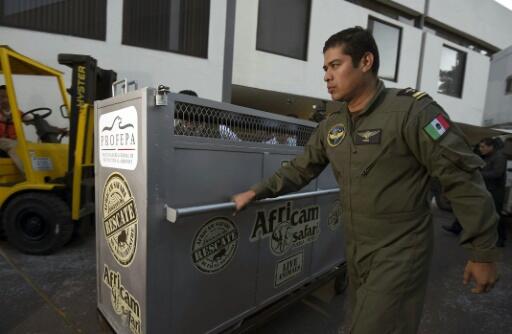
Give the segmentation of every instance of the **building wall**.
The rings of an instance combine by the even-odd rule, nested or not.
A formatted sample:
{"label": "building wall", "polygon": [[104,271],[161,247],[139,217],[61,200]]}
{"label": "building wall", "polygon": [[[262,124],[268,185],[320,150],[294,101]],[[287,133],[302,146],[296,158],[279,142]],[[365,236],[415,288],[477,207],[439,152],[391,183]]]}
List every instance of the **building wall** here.
{"label": "building wall", "polygon": [[489,125],[512,122],[512,94],[505,94],[506,84],[506,79],[512,76],[512,46],[493,55],[490,67],[488,87],[484,116],[484,124]]}
{"label": "building wall", "polygon": [[[489,71],[489,58],[473,51],[459,46],[429,33],[426,33],[424,60],[422,70],[422,75],[419,89],[428,92],[449,114],[452,120],[475,125],[481,125],[486,93],[486,81]],[[462,95],[461,99],[454,97],[438,93],[437,92],[441,55],[443,44],[447,45],[467,53],[465,74]]]}
{"label": "building wall", "polygon": [[[122,31],[122,1],[107,1],[107,32],[106,41],[100,41],[55,34],[37,32],[29,30],[0,27],[1,43],[9,45],[13,49],[45,64],[65,72],[65,77],[68,87],[71,81],[71,70],[57,63],[57,54],[62,53],[73,53],[90,55],[98,60],[98,66],[105,69],[111,69],[117,72],[119,78],[124,78],[137,81],[139,87],[151,86],[155,87],[161,84],[169,85],[173,92],[188,89],[194,90],[202,97],[220,101],[222,97],[222,88],[224,45],[226,14],[226,0],[216,0],[211,4],[208,51],[208,59],[194,57],[168,52],[121,45]],[[40,106],[55,105],[54,101],[48,101],[49,97],[55,95],[54,91],[47,94],[42,92],[45,88],[40,86],[35,90],[31,86],[31,93],[17,94],[31,100],[41,100]],[[54,110],[49,122],[61,126],[65,126],[67,121],[60,118],[58,110]],[[31,127],[27,127],[32,141],[35,137]],[[20,107],[23,108],[23,101],[19,101]],[[23,84],[23,78],[17,81]]]}
{"label": "building wall", "polygon": [[419,63],[421,40],[421,31],[408,25],[397,22],[377,13],[345,1],[333,0],[312,0],[307,61],[295,59],[256,50],[258,1],[249,0],[238,0],[237,5],[233,73],[233,83],[237,85],[313,97],[325,100],[330,99],[323,81],[323,55],[322,51],[325,40],[331,35],[343,29],[358,25],[366,27],[369,15],[402,27],[402,42],[398,78],[398,82],[385,81],[386,86],[391,87],[415,86]]}
{"label": "building wall", "polygon": [[429,5],[427,15],[438,21],[489,43],[501,49],[508,47],[512,44],[511,34],[512,32],[512,12],[494,1],[488,0],[429,0]]}

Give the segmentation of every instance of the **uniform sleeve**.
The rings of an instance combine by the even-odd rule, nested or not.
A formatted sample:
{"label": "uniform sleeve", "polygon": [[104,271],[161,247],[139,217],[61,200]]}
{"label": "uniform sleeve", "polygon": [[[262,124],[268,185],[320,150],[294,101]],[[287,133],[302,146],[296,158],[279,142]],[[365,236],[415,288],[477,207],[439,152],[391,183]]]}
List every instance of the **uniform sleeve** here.
{"label": "uniform sleeve", "polygon": [[[439,106],[429,98],[415,102],[411,108],[408,119],[403,130],[404,136],[411,150],[416,157],[426,168],[431,176],[438,178],[442,186],[444,193],[450,201],[454,212],[463,228],[460,240],[461,245],[470,251],[470,260],[477,262],[488,262],[497,260],[500,254],[495,246],[497,238],[497,223],[498,219],[492,198],[486,188],[479,169],[484,166],[484,162],[475,154],[471,150],[460,129],[450,121],[448,116]],[[441,122],[441,127],[436,125]],[[440,138],[436,136],[441,133]]]}
{"label": "uniform sleeve", "polygon": [[320,174],[329,162],[325,152],[323,133],[324,121],[314,131],[304,148],[304,152],[296,157],[288,164],[277,170],[274,175],[250,188],[256,192],[256,199],[271,197],[276,197],[280,195],[296,191],[307,185],[310,181]]}

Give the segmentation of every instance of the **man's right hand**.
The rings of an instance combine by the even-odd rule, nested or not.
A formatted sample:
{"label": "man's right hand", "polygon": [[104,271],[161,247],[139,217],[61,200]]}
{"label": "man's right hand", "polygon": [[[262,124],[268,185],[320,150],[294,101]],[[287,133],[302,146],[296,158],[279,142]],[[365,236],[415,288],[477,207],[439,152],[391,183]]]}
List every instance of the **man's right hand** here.
{"label": "man's right hand", "polygon": [[236,212],[235,213],[241,210],[246,206],[252,201],[253,201],[256,195],[256,193],[252,190],[250,190],[245,192],[234,195],[231,200],[235,203],[235,208]]}

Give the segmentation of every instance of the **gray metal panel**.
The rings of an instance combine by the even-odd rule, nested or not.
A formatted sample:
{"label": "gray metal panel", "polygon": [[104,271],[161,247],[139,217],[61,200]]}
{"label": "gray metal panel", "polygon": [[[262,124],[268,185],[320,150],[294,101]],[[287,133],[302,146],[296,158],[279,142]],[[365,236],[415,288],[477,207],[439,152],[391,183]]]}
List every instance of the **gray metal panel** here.
{"label": "gray metal panel", "polygon": [[[206,214],[184,218],[180,224],[174,224],[171,230],[170,241],[173,245],[173,252],[180,256],[175,256],[173,263],[162,263],[163,266],[171,266],[175,268],[173,278],[174,283],[172,288],[169,292],[173,302],[173,316],[174,322],[171,333],[204,333],[219,327],[255,307],[255,292],[256,288],[258,245],[246,241],[252,226],[246,222],[251,213],[250,211],[244,212],[232,218],[232,210],[219,212],[214,216]],[[235,252],[230,260],[218,271],[211,273],[203,273],[194,263],[192,253],[197,236],[205,225],[210,221],[214,217],[222,217],[231,221],[237,229],[238,239]]]}
{"label": "gray metal panel", "polygon": [[178,207],[202,204],[206,204],[229,201],[232,195],[245,189],[260,181],[261,177],[262,154],[255,152],[231,152],[227,150],[183,149],[175,149],[174,157],[175,175],[169,175],[167,179],[173,179],[175,183],[167,185],[172,189],[173,196],[170,202]]}
{"label": "gray metal panel", "polygon": [[[146,116],[145,89],[126,96],[116,97],[109,100],[110,104],[102,107],[97,107],[95,115],[95,182],[96,204],[97,258],[98,282],[98,306],[118,333],[131,333],[129,319],[123,312],[127,311],[126,306],[130,304],[133,312],[138,311],[138,315],[132,319],[135,327],[141,318],[141,331],[146,332],[145,325],[146,313],[145,304],[146,296],[146,222],[146,147],[146,133],[145,128]],[[138,137],[137,142],[138,161],[135,170],[110,168],[101,166],[100,159],[101,150],[98,146],[101,142],[100,135],[109,131],[101,128],[100,118],[111,113],[118,113],[122,115],[119,111],[132,106],[136,109]],[[106,207],[113,205],[114,211],[116,203],[105,203],[103,200],[106,189],[106,182],[113,173],[120,173],[127,184],[131,194],[126,196],[134,198],[137,218],[137,223],[131,225],[114,234],[109,240],[113,240],[114,245],[128,244],[132,241],[133,249],[133,260],[124,265],[113,255],[117,253],[108,244],[104,222]],[[130,229],[135,226],[135,240],[130,240]],[[131,303],[123,302],[122,296],[128,296]],[[114,130],[118,124],[122,127],[121,122],[112,125]],[[125,187],[120,193],[126,191]],[[120,201],[121,205],[127,203]],[[123,250],[120,245],[118,250]]]}
{"label": "gray metal panel", "polygon": [[312,266],[311,271],[314,276],[320,275],[322,273],[331,269],[335,266],[344,262],[345,256],[341,215],[341,209],[339,199],[339,194],[323,196],[317,198],[317,202],[321,208],[321,233],[318,240],[313,244],[312,257]]}

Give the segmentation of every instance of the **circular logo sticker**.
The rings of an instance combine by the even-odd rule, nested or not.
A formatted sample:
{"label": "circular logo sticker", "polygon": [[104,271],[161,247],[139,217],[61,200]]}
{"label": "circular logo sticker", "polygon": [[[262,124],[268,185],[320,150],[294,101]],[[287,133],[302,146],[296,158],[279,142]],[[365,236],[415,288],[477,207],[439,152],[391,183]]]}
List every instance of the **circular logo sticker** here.
{"label": "circular logo sticker", "polygon": [[218,217],[212,219],[202,226],[193,239],[192,248],[192,261],[196,268],[202,272],[212,274],[220,271],[230,262],[236,252],[238,240],[238,232],[236,227],[229,219],[222,217]]}
{"label": "circular logo sticker", "polygon": [[118,263],[122,266],[129,266],[133,260],[137,244],[138,217],[134,198],[127,182],[121,174],[117,173],[113,173],[108,178],[104,186],[103,199],[103,221],[105,237],[111,252]]}
{"label": "circular logo sticker", "polygon": [[327,140],[328,144],[332,147],[334,147],[340,144],[343,140],[345,138],[346,132],[345,126],[341,123],[334,125],[329,131],[327,136]]}
{"label": "circular logo sticker", "polygon": [[270,246],[272,253],[278,256],[285,254],[291,248],[292,244],[293,231],[289,223],[284,223],[276,227],[273,232],[271,238],[270,242]]}
{"label": "circular logo sticker", "polygon": [[328,217],[328,225],[331,230],[334,231],[341,225],[342,215],[342,211],[341,204],[339,200],[336,200],[333,205]]}

